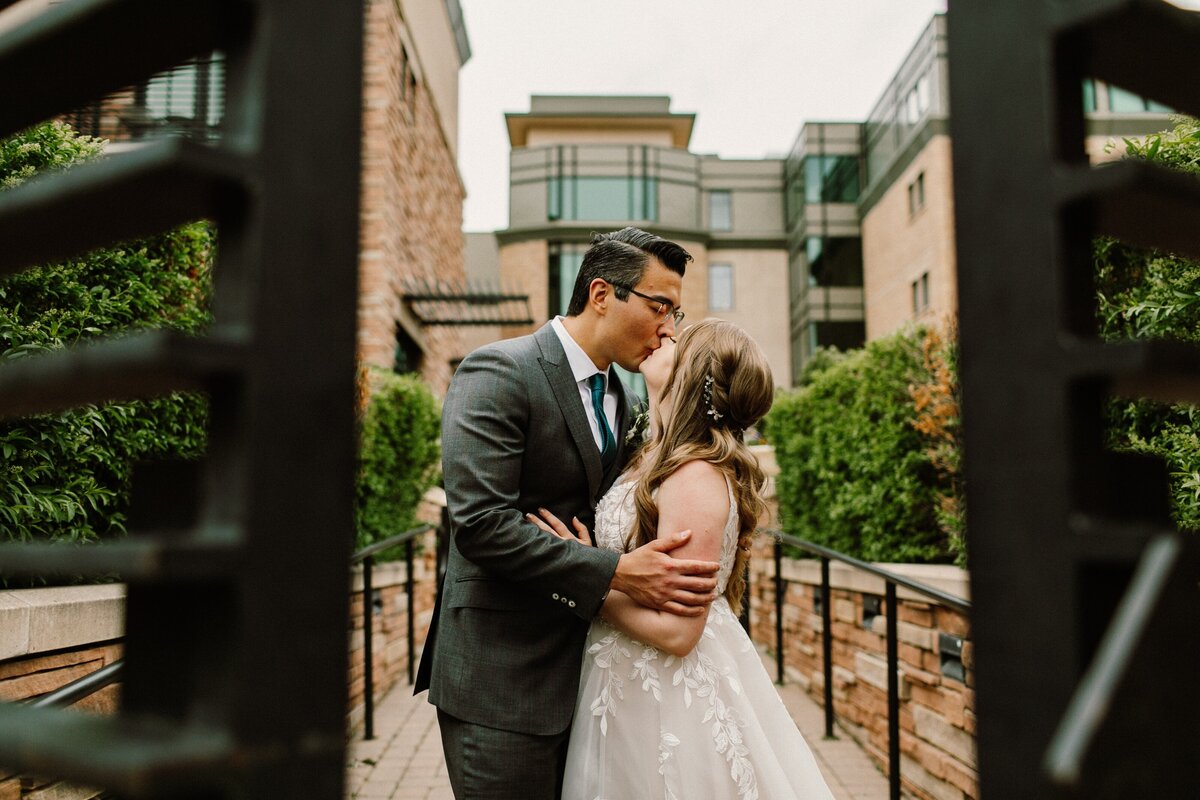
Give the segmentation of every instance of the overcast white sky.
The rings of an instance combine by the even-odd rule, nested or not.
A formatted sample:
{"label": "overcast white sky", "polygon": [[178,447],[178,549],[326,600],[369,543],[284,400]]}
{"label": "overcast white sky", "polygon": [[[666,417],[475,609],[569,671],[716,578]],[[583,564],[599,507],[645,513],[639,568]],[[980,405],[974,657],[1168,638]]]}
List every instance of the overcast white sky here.
{"label": "overcast white sky", "polygon": [[672,111],[697,114],[690,149],[731,158],[786,154],[805,120],[863,120],[934,13],[947,8],[944,0],[539,0],[460,0],[473,55],[460,72],[459,162],[468,194],[464,211],[464,230],[488,231],[507,227],[508,142],[503,113],[528,111],[530,94],[669,94]]}

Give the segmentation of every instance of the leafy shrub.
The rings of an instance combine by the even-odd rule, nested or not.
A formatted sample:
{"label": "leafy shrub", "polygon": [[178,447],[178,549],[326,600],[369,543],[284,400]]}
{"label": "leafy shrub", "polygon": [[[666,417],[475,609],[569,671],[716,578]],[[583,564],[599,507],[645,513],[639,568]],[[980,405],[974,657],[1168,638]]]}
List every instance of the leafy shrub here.
{"label": "leafy shrub", "polygon": [[[122,535],[126,530],[131,470],[136,462],[197,457],[205,447],[207,407],[202,396],[177,394],[152,400],[86,406],[63,413],[0,421],[0,539],[86,541]],[[97,251],[59,264],[36,267],[0,280],[0,365],[100,337],[140,328],[170,327],[195,332],[208,322],[214,238],[206,223],[193,223],[161,235]],[[65,168],[100,153],[101,142],[77,135],[66,125],[48,122],[0,142],[0,187],[11,188],[41,171]]]}
{"label": "leafy shrub", "polygon": [[944,482],[930,452],[930,438],[915,427],[916,411],[910,387],[935,380],[926,361],[926,330],[913,329],[869,343],[864,349],[822,360],[823,368],[808,375],[809,385],[779,396],[767,420],[767,436],[774,444],[780,472],[775,482],[783,527],[789,533],[869,561],[950,561],[954,551],[937,515]]}
{"label": "leafy shrub", "polygon": [[965,516],[965,499],[962,475],[961,403],[957,373],[958,346],[956,325],[952,324],[944,331],[934,327],[926,331],[921,341],[924,378],[908,386],[914,409],[913,427],[922,436],[925,452],[934,471],[935,517],[958,566],[966,567]]}
{"label": "leafy shrub", "polygon": [[[903,332],[849,353],[819,352],[800,375],[801,389],[780,396],[768,419],[767,434],[774,444],[781,472],[776,482],[782,522],[788,532],[862,558],[885,561],[952,559],[965,566],[963,488],[955,334],[932,331]],[[1103,236],[1094,242],[1098,330],[1104,340],[1161,338],[1200,344],[1200,263],[1171,253],[1136,248]],[[1200,410],[1197,406],[1115,398],[1106,405],[1107,445],[1114,450],[1156,456],[1167,463],[1175,524],[1186,529],[1200,529]],[[1174,130],[1139,141],[1126,140],[1126,155],[1200,176],[1200,120],[1178,118]]]}
{"label": "leafy shrub", "polygon": [[[1155,338],[1200,343],[1200,263],[1169,253],[1132,247],[1109,238],[1098,238],[1094,244],[1100,337],[1108,340]],[[1200,529],[1200,412],[1195,406],[1113,398],[1107,406],[1107,444],[1112,450],[1152,455],[1165,460],[1170,473],[1172,505],[1176,524],[1183,528]],[[1200,176],[1200,120],[1179,117],[1173,130],[1139,141],[1126,140],[1126,156]]]}
{"label": "leafy shrub", "polygon": [[[417,525],[416,512],[421,496],[436,482],[440,451],[439,447],[440,421],[438,403],[426,385],[413,375],[400,376],[381,370],[373,370],[370,379],[373,389],[361,425],[357,493],[357,549],[402,533]],[[384,557],[398,553],[389,551]]]}

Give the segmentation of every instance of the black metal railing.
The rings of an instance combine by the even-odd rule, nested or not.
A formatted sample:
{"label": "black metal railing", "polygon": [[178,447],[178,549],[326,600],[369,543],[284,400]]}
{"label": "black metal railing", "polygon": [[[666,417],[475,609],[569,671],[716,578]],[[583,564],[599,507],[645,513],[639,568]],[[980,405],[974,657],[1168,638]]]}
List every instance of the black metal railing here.
{"label": "black metal railing", "polygon": [[86,698],[115,683],[119,683],[125,666],[124,660],[120,659],[110,663],[98,670],[75,680],[53,691],[29,701],[28,706],[36,708],[61,708],[69,706]]}
{"label": "black metal railing", "polygon": [[886,623],[889,798],[899,800],[901,793],[899,715],[898,601],[897,586],[901,586],[966,615],[970,615],[971,603],[966,600],[823,546],[775,530],[765,531],[774,537],[775,654],[777,679],[781,684],[784,679],[784,658],[783,607],[786,587],[782,572],[783,548],[785,544],[821,557],[821,588],[822,642],[824,685],[825,736],[832,739],[834,723],[832,651],[832,599],[829,564],[835,560],[885,580]]}
{"label": "black metal railing", "polygon": [[362,563],[362,611],[364,678],[364,739],[374,739],[374,681],[373,658],[373,595],[372,574],[375,556],[386,550],[403,545],[405,549],[405,585],[407,609],[407,670],[409,685],[414,682],[415,635],[414,626],[414,550],[416,537],[435,528],[428,523],[365,547],[351,556],[351,566]]}

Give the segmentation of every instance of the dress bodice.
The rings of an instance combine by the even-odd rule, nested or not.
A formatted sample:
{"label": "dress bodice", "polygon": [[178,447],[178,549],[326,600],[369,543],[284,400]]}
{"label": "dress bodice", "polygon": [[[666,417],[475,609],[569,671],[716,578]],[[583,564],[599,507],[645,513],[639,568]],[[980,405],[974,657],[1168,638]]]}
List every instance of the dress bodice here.
{"label": "dress bodice", "polygon": [[[605,495],[597,506],[594,536],[598,547],[621,553],[626,551],[626,539],[636,523],[636,513],[634,499],[637,481],[627,476],[621,476]],[[729,478],[725,477],[729,502],[729,511],[723,532],[719,561],[720,567],[717,577],[719,594],[723,594],[734,565],[738,538],[738,517],[736,504]]]}

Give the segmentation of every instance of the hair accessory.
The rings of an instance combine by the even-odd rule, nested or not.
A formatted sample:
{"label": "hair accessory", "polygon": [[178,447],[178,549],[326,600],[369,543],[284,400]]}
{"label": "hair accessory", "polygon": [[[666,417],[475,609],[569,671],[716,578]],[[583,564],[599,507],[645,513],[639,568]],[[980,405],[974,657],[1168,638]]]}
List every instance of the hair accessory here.
{"label": "hair accessory", "polygon": [[703,394],[705,402],[707,408],[705,413],[712,417],[713,421],[719,421],[724,415],[717,411],[713,405],[712,396],[712,389],[713,379],[711,375],[705,375]]}

